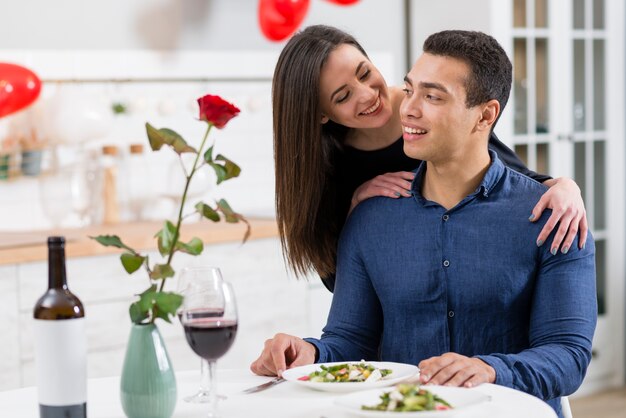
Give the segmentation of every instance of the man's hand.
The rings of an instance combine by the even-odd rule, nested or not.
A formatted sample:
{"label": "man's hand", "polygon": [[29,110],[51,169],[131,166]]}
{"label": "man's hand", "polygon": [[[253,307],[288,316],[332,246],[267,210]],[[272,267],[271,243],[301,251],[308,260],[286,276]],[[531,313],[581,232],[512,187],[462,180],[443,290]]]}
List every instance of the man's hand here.
{"label": "man's hand", "polygon": [[285,334],[276,334],[273,338],[266,341],[263,351],[258,359],[253,362],[250,367],[252,372],[259,375],[272,376],[282,376],[282,372],[288,368],[315,363],[315,347],[311,344],[297,337]]}
{"label": "man's hand", "polygon": [[481,360],[477,358],[472,358],[454,353],[446,353],[441,356],[432,357],[419,363],[420,373],[420,382],[440,385],[464,387],[473,387],[483,383],[494,383],[496,378],[496,372],[492,367]]}

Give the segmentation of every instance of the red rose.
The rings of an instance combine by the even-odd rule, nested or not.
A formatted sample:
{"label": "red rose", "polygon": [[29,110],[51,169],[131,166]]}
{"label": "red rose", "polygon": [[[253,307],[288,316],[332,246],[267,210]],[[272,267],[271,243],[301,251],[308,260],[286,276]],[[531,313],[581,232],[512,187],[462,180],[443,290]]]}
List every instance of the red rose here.
{"label": "red rose", "polygon": [[200,108],[200,120],[201,120],[211,123],[216,127],[220,129],[225,126],[228,121],[237,115],[241,111],[237,107],[217,96],[213,95],[207,95],[198,99],[198,103]]}

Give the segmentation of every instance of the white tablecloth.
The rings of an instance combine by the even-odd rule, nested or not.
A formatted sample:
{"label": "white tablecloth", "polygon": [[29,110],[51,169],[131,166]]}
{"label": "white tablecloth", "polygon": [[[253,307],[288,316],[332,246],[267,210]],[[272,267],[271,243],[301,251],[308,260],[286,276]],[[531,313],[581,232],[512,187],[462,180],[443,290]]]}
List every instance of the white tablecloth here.
{"label": "white tablecloth", "polygon": [[[242,390],[268,381],[269,378],[259,377],[246,370],[218,370],[218,393],[226,395],[227,399],[220,402],[220,412],[223,418],[255,418],[259,417],[278,418],[348,418],[353,416],[341,410],[333,403],[338,394],[314,391],[286,382],[254,394],[241,394]],[[504,387],[486,384],[469,390],[479,391],[491,396],[491,401],[466,411],[458,411],[458,418],[556,418],[554,411],[544,402],[530,395]],[[88,383],[88,418],[125,418],[119,399],[119,377],[108,378],[90,379]],[[37,390],[34,386],[10,391],[0,392],[0,418],[38,418]],[[178,372],[177,379],[179,400],[173,417],[188,418],[202,418],[206,416],[207,407],[203,404],[191,404],[184,402],[181,398],[196,391],[199,380],[199,372]]]}

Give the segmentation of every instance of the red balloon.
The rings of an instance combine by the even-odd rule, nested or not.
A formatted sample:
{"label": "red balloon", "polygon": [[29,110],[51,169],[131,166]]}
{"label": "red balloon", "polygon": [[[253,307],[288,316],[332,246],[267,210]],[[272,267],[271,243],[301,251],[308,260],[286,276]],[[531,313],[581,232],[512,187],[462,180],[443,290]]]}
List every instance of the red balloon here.
{"label": "red balloon", "polygon": [[329,1],[329,2],[341,5],[349,5],[357,3],[360,0],[326,0]]}
{"label": "red balloon", "polygon": [[262,32],[269,39],[273,41],[279,41],[285,39],[297,29],[304,19],[309,7],[310,0],[260,0],[259,5],[259,21]]}
{"label": "red balloon", "polygon": [[30,70],[15,64],[5,63],[0,63],[0,117],[2,117],[18,111],[28,106],[39,96],[41,88],[41,82],[37,75]]}

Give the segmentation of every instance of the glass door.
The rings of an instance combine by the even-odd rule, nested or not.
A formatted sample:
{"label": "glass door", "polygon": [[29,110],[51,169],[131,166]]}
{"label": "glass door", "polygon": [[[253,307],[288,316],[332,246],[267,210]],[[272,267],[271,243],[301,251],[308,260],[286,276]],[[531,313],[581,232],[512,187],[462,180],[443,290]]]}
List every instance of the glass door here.
{"label": "glass door", "polygon": [[514,70],[514,77],[512,91],[514,110],[513,122],[515,151],[527,164],[531,168],[540,173],[550,173],[551,169],[550,158],[550,149],[551,135],[554,130],[551,124],[549,108],[550,100],[550,82],[549,71],[551,58],[549,54],[551,45],[550,34],[548,27],[548,17],[547,0],[515,0],[513,18],[513,51],[512,58]]}
{"label": "glass door", "polygon": [[[586,380],[609,381],[616,375],[623,380],[624,333],[623,308],[624,300],[623,279],[624,275],[623,256],[616,256],[616,246],[623,248],[624,213],[610,218],[607,190],[611,190],[611,197],[624,199],[623,170],[620,191],[607,188],[611,181],[607,168],[610,164],[609,155],[613,143],[620,144],[615,149],[623,149],[624,131],[620,124],[610,124],[609,100],[611,95],[623,95],[624,74],[617,87],[607,82],[611,55],[607,53],[613,34],[607,29],[608,11],[604,0],[512,0],[511,56],[514,68],[514,77],[512,93],[513,115],[510,125],[513,132],[513,148],[532,170],[557,177],[564,176],[574,178],[580,188],[586,205],[588,222],[596,244],[596,272],[599,321],[594,341],[593,358]],[[623,166],[625,157],[623,151],[618,160]],[[623,5],[619,21],[624,24]],[[621,289],[621,296],[610,294]],[[616,245],[609,251],[611,241]]]}

